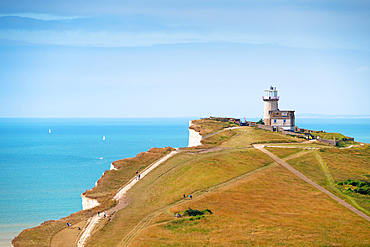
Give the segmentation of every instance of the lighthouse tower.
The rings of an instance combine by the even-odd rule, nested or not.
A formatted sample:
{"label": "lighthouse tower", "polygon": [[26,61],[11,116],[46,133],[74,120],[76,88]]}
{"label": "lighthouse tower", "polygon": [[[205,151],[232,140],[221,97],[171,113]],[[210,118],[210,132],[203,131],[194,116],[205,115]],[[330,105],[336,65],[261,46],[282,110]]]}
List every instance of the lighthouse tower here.
{"label": "lighthouse tower", "polygon": [[267,90],[265,90],[265,95],[262,97],[264,102],[264,111],[263,120],[266,125],[271,125],[271,112],[276,111],[278,111],[278,103],[279,99],[278,92],[275,87],[269,86],[271,87]]}
{"label": "lighthouse tower", "polygon": [[273,129],[279,131],[282,129],[286,131],[293,131],[294,133],[295,127],[295,121],[294,110],[284,110],[282,111],[278,109],[278,103],[279,99],[278,92],[275,87],[270,86],[269,90],[265,90],[265,95],[262,97],[264,102],[264,111],[263,120],[265,125],[273,126]]}

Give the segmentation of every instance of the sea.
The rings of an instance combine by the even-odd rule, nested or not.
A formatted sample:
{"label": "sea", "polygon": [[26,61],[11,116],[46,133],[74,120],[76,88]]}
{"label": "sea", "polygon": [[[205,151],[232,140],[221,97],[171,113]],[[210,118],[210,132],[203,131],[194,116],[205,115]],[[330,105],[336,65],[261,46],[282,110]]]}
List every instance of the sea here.
{"label": "sea", "polygon": [[[109,170],[111,163],[116,160],[134,156],[153,147],[186,147],[188,143],[188,131],[189,121],[196,118],[128,118],[124,119],[108,118],[95,119],[87,118],[78,119],[18,118],[0,118],[0,247],[9,247],[11,240],[24,229],[34,227],[47,220],[56,220],[67,216],[82,209],[81,193],[93,187],[104,171]],[[356,141],[370,143],[370,118],[296,118],[296,125],[302,128],[342,133],[347,136],[354,137]],[[248,119],[254,121],[259,119]]]}

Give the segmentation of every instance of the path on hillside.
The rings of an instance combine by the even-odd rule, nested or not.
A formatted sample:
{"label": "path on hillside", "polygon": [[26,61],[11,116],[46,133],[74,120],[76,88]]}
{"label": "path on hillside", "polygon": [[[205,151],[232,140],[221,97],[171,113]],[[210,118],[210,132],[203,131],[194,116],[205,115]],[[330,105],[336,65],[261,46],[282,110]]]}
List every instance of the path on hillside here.
{"label": "path on hillside", "polygon": [[[148,215],[135,226],[125,237],[118,246],[128,246],[142,230],[148,226],[153,218],[163,212],[167,212],[171,208],[185,202],[189,199],[182,199],[180,200],[165,206]],[[238,181],[245,178],[253,175],[264,170],[271,168],[278,165],[277,161],[269,164],[262,167],[257,168],[253,170],[223,182],[210,187],[197,190],[192,193],[193,198],[197,198],[215,190],[222,188]],[[303,151],[298,153],[297,153],[287,157],[284,159],[297,158],[310,152],[308,151]],[[166,224],[173,220],[168,221],[164,221],[159,224]]]}
{"label": "path on hillside", "polygon": [[[147,216],[136,225],[125,237],[118,246],[128,246],[134,239],[150,222],[153,218],[163,212],[167,212],[171,208],[175,206],[190,200],[186,198],[187,199],[180,199],[180,200],[167,205],[155,211]],[[248,172],[216,185],[206,188],[199,189],[190,194],[194,195],[193,198],[197,198],[205,194],[226,186],[236,182],[241,179],[245,178],[262,171],[278,165],[275,161],[270,164],[260,167]],[[167,223],[173,220],[161,222],[163,223]]]}
{"label": "path on hillside", "polygon": [[202,139],[204,139],[212,136],[227,130],[229,130],[241,128],[242,127],[233,127],[229,128],[226,128],[216,132],[209,134],[208,134],[204,136],[202,136]]}
{"label": "path on hillside", "polygon": [[[134,178],[133,177],[128,183],[123,186],[115,196],[114,199],[118,201],[118,204],[114,207],[106,211],[106,212],[108,216],[113,213],[121,209],[127,205],[128,203],[125,199],[124,195],[125,195],[127,191],[133,187],[138,181],[141,181]],[[101,213],[100,216],[96,215],[90,218],[87,226],[81,235],[80,239],[78,240],[77,247],[82,247],[85,245],[86,241],[91,235],[95,227],[100,221],[103,217]],[[159,160],[155,162],[142,171],[140,174],[141,179],[143,179],[148,173],[154,169],[159,165],[168,159],[181,151],[177,149],[176,151],[173,151],[165,156]]]}
{"label": "path on hillside", "polygon": [[325,189],[308,178],[300,172],[294,168],[284,161],[265,149],[264,150],[264,145],[260,144],[254,144],[256,145],[252,145],[257,149],[258,149],[268,155],[272,158],[278,163],[296,175],[303,180],[307,182],[322,192],[326,194],[336,201],[350,210],[368,221],[370,221],[370,217],[364,213],[360,211],[348,203],[339,198],[329,191]]}

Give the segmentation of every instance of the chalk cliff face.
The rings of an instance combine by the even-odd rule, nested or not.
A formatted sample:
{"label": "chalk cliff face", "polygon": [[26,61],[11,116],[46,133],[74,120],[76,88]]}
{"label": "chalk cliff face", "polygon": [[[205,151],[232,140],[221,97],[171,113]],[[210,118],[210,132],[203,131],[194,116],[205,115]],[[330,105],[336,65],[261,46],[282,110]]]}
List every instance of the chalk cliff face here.
{"label": "chalk cliff face", "polygon": [[117,170],[117,168],[112,164],[114,163],[111,163],[110,168],[110,170]]}
{"label": "chalk cliff face", "polygon": [[[201,136],[198,131],[197,133],[195,130],[189,128],[189,136],[189,140],[188,147],[194,147],[202,145],[201,140],[202,140],[202,136]],[[192,125],[192,121],[189,122],[189,127]]]}
{"label": "chalk cliff face", "polygon": [[82,194],[81,193],[82,201],[83,210],[85,210],[93,208],[101,204],[95,199],[93,199],[86,197]]}

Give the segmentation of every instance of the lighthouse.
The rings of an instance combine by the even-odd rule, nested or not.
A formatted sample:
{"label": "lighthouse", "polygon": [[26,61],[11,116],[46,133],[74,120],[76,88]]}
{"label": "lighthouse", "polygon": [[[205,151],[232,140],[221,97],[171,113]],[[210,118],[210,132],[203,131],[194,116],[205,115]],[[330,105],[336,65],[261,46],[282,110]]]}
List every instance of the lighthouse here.
{"label": "lighthouse", "polygon": [[262,98],[264,102],[264,111],[263,120],[265,125],[269,125],[274,127],[274,130],[279,130],[279,128],[288,131],[294,131],[295,127],[295,120],[294,111],[291,110],[287,111],[280,111],[278,107],[278,103],[279,99],[278,92],[275,87],[270,86],[269,89],[265,90],[265,94]]}

